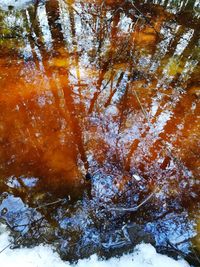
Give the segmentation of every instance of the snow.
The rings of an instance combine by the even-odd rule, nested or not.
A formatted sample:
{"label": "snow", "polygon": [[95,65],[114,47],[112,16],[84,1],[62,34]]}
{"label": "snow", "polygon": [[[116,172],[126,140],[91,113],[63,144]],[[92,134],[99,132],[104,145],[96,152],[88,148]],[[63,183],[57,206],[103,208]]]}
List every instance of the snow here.
{"label": "snow", "polygon": [[32,3],[34,1],[30,0],[0,0],[0,8],[4,9],[8,9],[9,6],[12,6],[17,9],[19,8],[19,9],[24,7],[28,4]]}
{"label": "snow", "polygon": [[[12,267],[16,266],[25,267],[71,267],[69,266],[78,267],[121,267],[125,266],[134,267],[156,267],[160,266],[165,267],[189,267],[188,263],[183,260],[176,261],[168,257],[157,253],[155,249],[152,245],[148,244],[141,244],[137,246],[132,254],[124,255],[119,258],[112,258],[108,260],[102,260],[98,259],[97,255],[92,255],[89,259],[79,260],[77,264],[73,265],[67,262],[62,261],[59,256],[54,250],[52,246],[42,245],[32,248],[21,248],[13,250],[7,247],[10,243],[9,233],[4,225],[0,225],[0,257],[1,267]],[[3,250],[6,246],[7,248]]]}
{"label": "snow", "polygon": [[132,175],[132,176],[136,181],[140,181],[141,179],[141,177],[139,175],[135,174]]}

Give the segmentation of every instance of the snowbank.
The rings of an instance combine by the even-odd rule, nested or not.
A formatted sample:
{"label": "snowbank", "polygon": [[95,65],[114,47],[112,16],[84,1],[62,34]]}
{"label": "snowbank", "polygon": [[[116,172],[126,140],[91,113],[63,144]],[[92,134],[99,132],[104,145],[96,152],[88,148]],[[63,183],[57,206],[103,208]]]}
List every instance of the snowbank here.
{"label": "snowbank", "polygon": [[[8,248],[3,251],[2,250],[10,243],[9,233],[6,231],[5,226],[1,225],[0,228],[0,249],[2,252],[0,254],[0,263],[1,267],[17,267],[15,266],[25,267],[72,267],[69,263],[62,261],[57,253],[53,251],[53,247],[42,245],[30,249],[24,248],[12,250],[13,249]],[[154,247],[150,245],[146,244],[141,244],[136,247],[134,253],[117,258],[113,258],[107,261],[102,261],[98,259],[96,255],[91,256],[90,259],[80,260],[74,267],[122,267],[126,266],[131,267],[171,267],[190,267],[186,262],[182,260],[176,261],[166,256],[157,253]]]}

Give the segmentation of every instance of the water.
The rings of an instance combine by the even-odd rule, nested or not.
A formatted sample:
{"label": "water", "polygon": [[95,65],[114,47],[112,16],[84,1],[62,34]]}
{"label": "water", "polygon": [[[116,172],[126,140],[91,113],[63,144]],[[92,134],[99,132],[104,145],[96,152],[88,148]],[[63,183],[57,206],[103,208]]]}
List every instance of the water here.
{"label": "water", "polygon": [[69,1],[35,1],[33,5],[24,5],[0,10],[0,165],[1,219],[7,223],[16,239],[15,246],[20,244],[30,246],[43,242],[53,244],[64,259],[73,260],[88,256],[95,252],[107,257],[127,251],[131,251],[134,245],[142,241],[151,242],[162,252],[178,255],[182,252],[192,261],[197,261],[193,251],[199,251],[199,177],[200,171],[199,148],[200,127],[199,34],[199,5],[198,1]]}

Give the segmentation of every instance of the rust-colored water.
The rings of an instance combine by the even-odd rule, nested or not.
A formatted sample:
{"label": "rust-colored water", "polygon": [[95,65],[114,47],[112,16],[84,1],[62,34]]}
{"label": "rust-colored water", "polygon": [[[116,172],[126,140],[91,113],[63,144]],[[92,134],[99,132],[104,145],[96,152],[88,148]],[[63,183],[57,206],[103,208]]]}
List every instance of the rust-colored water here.
{"label": "rust-colored water", "polygon": [[[194,13],[198,8],[191,11],[189,4],[180,11],[169,12],[160,0],[160,5],[117,1],[65,1],[59,0],[36,4],[32,7],[20,10],[1,11],[0,70],[0,164],[1,190],[20,197],[33,208],[60,197],[75,196],[81,198],[84,191],[90,190],[93,201],[112,204],[112,202],[128,207],[137,205],[151,193],[155,192],[155,198],[150,206],[152,213],[145,216],[143,211],[136,216],[145,223],[155,220],[164,213],[170,213],[192,210],[195,202],[195,210],[199,200],[200,148],[200,122],[199,37],[199,13]],[[32,188],[24,183],[24,179],[30,180],[34,178],[38,181]],[[51,222],[53,216],[46,215],[45,219],[49,220],[51,225],[56,225],[61,219]],[[88,172],[92,178],[89,190],[85,176]],[[188,20],[192,18],[188,26]]]}

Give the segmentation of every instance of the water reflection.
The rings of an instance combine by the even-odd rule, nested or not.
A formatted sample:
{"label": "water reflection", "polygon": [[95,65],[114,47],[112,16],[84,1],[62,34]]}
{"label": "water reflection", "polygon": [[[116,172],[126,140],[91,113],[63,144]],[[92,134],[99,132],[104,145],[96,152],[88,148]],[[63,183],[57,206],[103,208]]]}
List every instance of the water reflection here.
{"label": "water reflection", "polygon": [[[188,250],[188,238],[195,236],[193,218],[188,217],[188,212],[199,199],[199,139],[200,135],[199,110],[199,1],[182,1],[176,6],[170,1],[139,2],[125,1],[59,1],[35,1],[35,5],[20,9],[11,8],[0,12],[0,47],[0,158],[1,192],[9,192],[5,201],[10,201],[24,213],[24,208],[20,208],[23,202],[32,215],[26,214],[31,220],[25,233],[26,241],[22,238],[21,243],[36,242],[33,233],[37,233],[37,242],[53,242],[67,259],[85,256],[96,251],[102,252],[102,243],[107,248],[130,246],[130,242],[122,230],[124,222],[130,221],[140,225],[143,239],[149,231],[154,237],[158,245],[166,245],[167,240],[175,244],[174,236],[181,235],[181,241],[177,238],[177,243],[184,242],[184,251]],[[154,197],[132,215],[112,209],[134,207],[141,204],[154,191]],[[24,225],[24,221],[14,212],[14,218],[6,211],[2,216],[12,228],[17,224]],[[3,199],[1,206],[2,210],[11,209]],[[89,183],[85,178],[85,174],[92,179]],[[45,229],[44,234],[41,230],[41,220]],[[175,226],[167,229],[166,224]],[[33,228],[37,223],[39,219],[39,227]],[[192,16],[192,20],[189,26],[188,21]]]}

